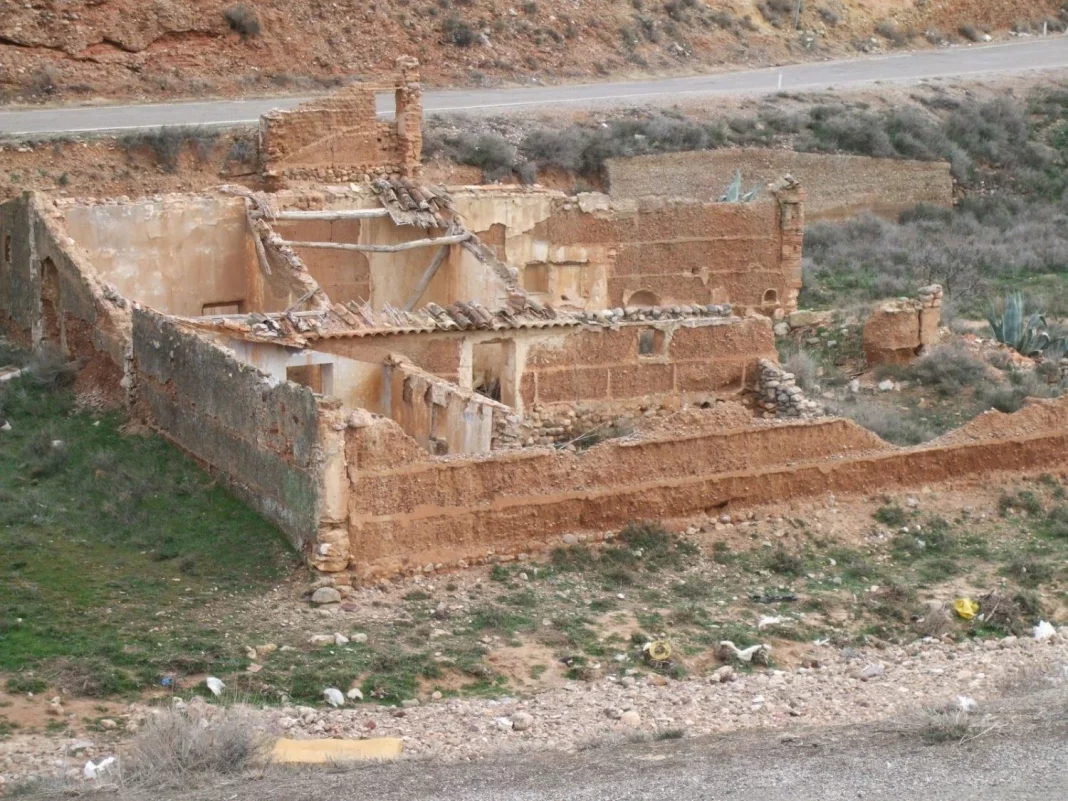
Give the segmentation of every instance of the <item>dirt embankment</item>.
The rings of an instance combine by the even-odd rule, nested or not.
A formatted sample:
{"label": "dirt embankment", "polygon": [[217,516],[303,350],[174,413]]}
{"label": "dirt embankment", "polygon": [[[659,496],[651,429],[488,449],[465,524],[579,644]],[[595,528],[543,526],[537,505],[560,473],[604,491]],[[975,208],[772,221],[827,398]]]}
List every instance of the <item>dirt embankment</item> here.
{"label": "dirt embankment", "polygon": [[955,0],[922,4],[907,0],[820,0],[804,4],[798,16],[794,0],[594,0],[571,4],[558,0],[385,0],[380,3],[266,0],[249,4],[230,0],[158,0],[149,4],[120,0],[42,0],[30,3],[8,3],[0,7],[0,102],[26,103],[114,98],[137,99],[304,92],[388,73],[399,54],[418,57],[428,85],[475,85],[502,82],[523,83],[696,70],[718,65],[756,65],[958,40],[978,40],[1013,29],[1041,31],[1043,20],[1058,31],[1068,18],[1062,0]]}

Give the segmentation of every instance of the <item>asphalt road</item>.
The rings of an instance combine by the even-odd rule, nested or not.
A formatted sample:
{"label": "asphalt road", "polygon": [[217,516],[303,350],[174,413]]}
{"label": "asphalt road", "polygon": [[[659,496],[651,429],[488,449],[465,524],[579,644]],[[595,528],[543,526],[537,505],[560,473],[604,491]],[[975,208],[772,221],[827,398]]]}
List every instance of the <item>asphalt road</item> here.
{"label": "asphalt road", "polygon": [[[820,62],[681,78],[521,88],[434,91],[423,95],[426,112],[472,112],[570,104],[584,107],[639,102],[671,101],[677,98],[722,94],[754,94],[787,91],[841,89],[883,83],[907,83],[938,78],[1003,74],[1068,67],[1068,34],[1002,44],[951,48],[829,62]],[[0,135],[35,135],[127,130],[172,125],[235,125],[253,123],[267,110],[292,107],[309,98],[290,97],[135,105],[67,107],[0,112]],[[393,98],[387,94],[379,97],[380,114],[392,113]]]}
{"label": "asphalt road", "polygon": [[785,736],[779,732],[742,733],[690,740],[604,746],[575,754],[519,753],[468,763],[441,763],[426,759],[386,765],[297,771],[267,769],[261,775],[223,778],[198,787],[190,780],[179,792],[138,789],[89,795],[88,801],[325,801],[658,801],[990,801],[1062,801],[1068,797],[1068,744],[1064,725],[1052,721],[1064,712],[1062,696],[1052,705],[1058,712],[1020,730],[996,729],[964,745],[952,742],[929,746],[891,726],[796,730]]}

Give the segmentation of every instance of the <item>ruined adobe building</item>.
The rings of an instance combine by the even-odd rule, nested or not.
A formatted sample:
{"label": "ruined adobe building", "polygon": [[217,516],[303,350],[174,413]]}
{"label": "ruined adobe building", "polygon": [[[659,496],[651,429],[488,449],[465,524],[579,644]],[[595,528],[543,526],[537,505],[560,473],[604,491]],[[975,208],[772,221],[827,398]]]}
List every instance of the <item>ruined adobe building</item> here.
{"label": "ruined adobe building", "polygon": [[[0,318],[9,334],[36,347],[52,346],[83,362],[85,379],[114,392],[137,415],[203,463],[290,537],[319,569],[378,575],[504,558],[543,548],[569,533],[600,533],[629,519],[679,516],[794,495],[884,488],[958,475],[1063,462],[1068,442],[1068,404],[1037,404],[993,427],[981,419],[942,446],[897,450],[849,421],[826,417],[805,421],[760,420],[737,400],[774,371],[773,317],[793,308],[800,283],[802,191],[784,180],[759,204],[635,201],[616,204],[599,195],[568,196],[535,188],[472,187],[448,189],[420,185],[417,166],[360,183],[297,185],[281,161],[267,166],[290,185],[268,195],[225,188],[216,193],[113,202],[57,199],[31,194],[0,206]],[[366,169],[383,141],[399,144],[363,104],[360,118],[329,128],[335,162],[301,166],[319,176]],[[288,149],[268,118],[263,141],[314,163],[312,145]],[[768,408],[809,410],[777,377],[777,398]],[[634,432],[586,447],[627,422]],[[404,85],[412,98],[410,67]]]}

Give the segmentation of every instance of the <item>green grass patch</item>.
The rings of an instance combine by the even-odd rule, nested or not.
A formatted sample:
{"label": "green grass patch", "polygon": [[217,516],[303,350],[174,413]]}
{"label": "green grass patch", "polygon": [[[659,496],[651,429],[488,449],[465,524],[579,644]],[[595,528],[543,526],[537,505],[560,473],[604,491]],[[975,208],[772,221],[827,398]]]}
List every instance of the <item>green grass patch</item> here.
{"label": "green grass patch", "polygon": [[906,511],[896,504],[889,504],[881,507],[874,512],[873,516],[875,520],[891,528],[900,528],[906,526],[908,522]]}
{"label": "green grass patch", "polygon": [[999,513],[1004,517],[1015,511],[1021,511],[1033,516],[1042,514],[1044,509],[1041,499],[1033,492],[1029,490],[1021,490],[1014,493],[1004,492],[1000,498],[998,504]]}
{"label": "green grass patch", "polygon": [[158,437],[122,435],[123,415],[75,411],[72,394],[54,382],[39,382],[30,377],[3,384],[0,408],[12,427],[0,439],[0,567],[0,671],[20,675],[33,670],[38,678],[90,697],[129,692],[157,684],[164,674],[224,673],[244,666],[238,642],[226,640],[225,632],[197,613],[221,595],[236,609],[243,598],[264,591],[300,563],[277,530],[210,480],[194,463]]}

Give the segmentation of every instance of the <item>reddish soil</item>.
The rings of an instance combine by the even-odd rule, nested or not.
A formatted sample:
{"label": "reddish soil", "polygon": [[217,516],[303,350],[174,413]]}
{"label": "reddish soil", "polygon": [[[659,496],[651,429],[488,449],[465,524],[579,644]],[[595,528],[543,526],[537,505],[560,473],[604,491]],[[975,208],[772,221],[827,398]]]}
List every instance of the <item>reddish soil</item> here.
{"label": "reddish soil", "polygon": [[1062,13],[1062,0],[951,0],[920,4],[910,0],[833,0],[805,4],[795,29],[791,0],[588,0],[578,3],[549,0],[503,3],[496,0],[384,0],[378,3],[269,0],[241,4],[230,0],[162,0],[149,4],[120,0],[38,0],[0,5],[0,102],[26,103],[305,93],[351,81],[372,79],[391,71],[396,57],[407,54],[420,60],[427,85],[476,85],[501,82],[534,83],[612,76],[697,71],[720,65],[762,65],[902,47],[929,46],[927,40],[961,39],[962,26],[972,38],[1005,33],[1012,27],[1039,30],[1045,18],[1058,30],[1068,12]]}

